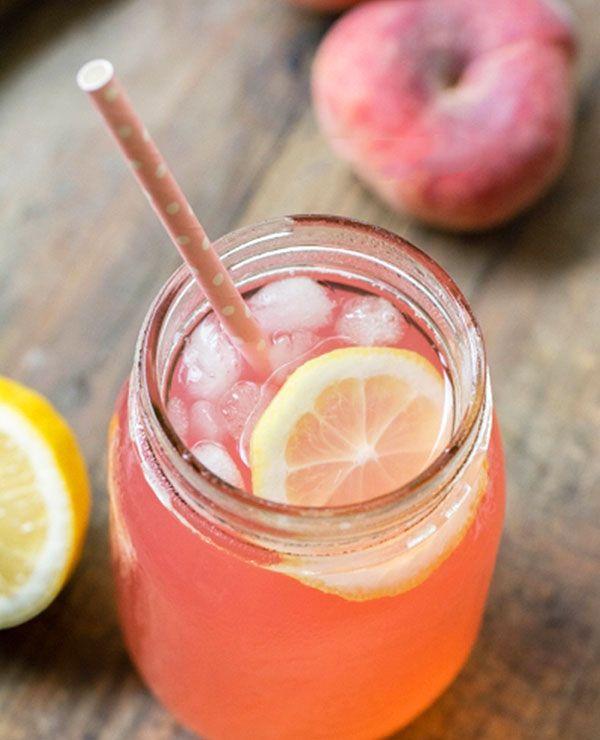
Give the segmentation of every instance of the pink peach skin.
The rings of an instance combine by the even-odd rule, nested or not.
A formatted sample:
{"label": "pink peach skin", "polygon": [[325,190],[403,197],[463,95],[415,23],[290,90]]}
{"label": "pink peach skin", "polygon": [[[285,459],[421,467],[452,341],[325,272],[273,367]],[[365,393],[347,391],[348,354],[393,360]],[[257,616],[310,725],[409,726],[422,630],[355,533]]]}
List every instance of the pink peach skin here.
{"label": "pink peach skin", "polygon": [[574,86],[572,76],[575,41],[569,14],[554,0],[375,0],[350,11],[331,28],[318,51],[313,70],[313,98],[318,119],[334,150],[388,203],[431,224],[455,230],[481,230],[502,223],[534,202],[555,181],[568,155],[574,119]]}

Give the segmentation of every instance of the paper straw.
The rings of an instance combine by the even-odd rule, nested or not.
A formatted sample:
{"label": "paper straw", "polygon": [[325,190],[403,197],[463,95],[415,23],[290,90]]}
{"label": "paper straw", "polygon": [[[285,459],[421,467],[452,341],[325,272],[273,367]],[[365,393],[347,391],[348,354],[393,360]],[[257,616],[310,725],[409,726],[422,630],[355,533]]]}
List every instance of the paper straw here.
{"label": "paper straw", "polygon": [[104,59],[89,61],[78,71],[77,82],[82,90],[87,93],[102,116],[177,249],[189,267],[229,336],[255,370],[265,375],[269,373],[268,347],[265,335],[240,294],[184,195],[128,98],[124,88],[115,77],[112,64]]}

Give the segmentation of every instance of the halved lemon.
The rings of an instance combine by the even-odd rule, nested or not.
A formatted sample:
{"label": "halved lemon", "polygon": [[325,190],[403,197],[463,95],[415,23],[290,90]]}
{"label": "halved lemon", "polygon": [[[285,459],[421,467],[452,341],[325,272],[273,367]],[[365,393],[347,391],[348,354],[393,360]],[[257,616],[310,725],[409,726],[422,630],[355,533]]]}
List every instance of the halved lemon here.
{"label": "halved lemon", "polygon": [[366,500],[393,490],[418,475],[439,452],[447,440],[449,423],[443,378],[426,359],[412,351],[392,348],[354,347],[335,350],[306,362],[289,377],[260,418],[252,434],[250,451],[253,491],[257,496],[279,502],[308,506],[337,506]]}
{"label": "halved lemon", "polygon": [[90,494],[86,469],[74,435],[64,420],[46,400],[38,394],[9,379],[0,378],[0,628],[15,626],[38,614],[54,599],[68,578],[78,559],[89,516]]}

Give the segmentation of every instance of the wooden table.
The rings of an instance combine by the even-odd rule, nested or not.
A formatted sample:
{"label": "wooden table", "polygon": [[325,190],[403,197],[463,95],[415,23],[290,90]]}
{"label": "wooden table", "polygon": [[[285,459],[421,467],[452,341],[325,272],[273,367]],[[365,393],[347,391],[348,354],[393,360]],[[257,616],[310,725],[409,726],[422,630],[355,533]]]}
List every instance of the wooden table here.
{"label": "wooden table", "polygon": [[73,79],[79,64],[99,54],[112,59],[212,236],[266,217],[301,211],[336,212],[377,223],[404,234],[439,260],[462,285],[483,324],[491,356],[496,398],[506,442],[510,491],[506,528],[482,636],[466,669],[438,703],[401,735],[408,739],[557,738],[567,740],[600,738],[600,384],[598,380],[600,348],[600,18],[595,0],[572,1],[581,22],[580,104],[574,153],[561,182],[536,208],[501,231],[467,238],[433,232],[395,215],[370,196],[331,154],[317,131],[309,103],[309,64],[328,21],[296,11],[274,0],[128,0],[110,2],[57,0],[32,5],[3,29],[0,77],[0,369],[46,393],[75,426],[89,464],[94,486],[93,516],[82,562],[68,588],[44,614],[27,625],[0,634],[0,739],[9,740],[40,738],[190,738],[147,693],[128,662],[118,631],[108,562],[105,433],[115,395],[129,368],[136,334],[151,298],[178,263],[158,224]]}

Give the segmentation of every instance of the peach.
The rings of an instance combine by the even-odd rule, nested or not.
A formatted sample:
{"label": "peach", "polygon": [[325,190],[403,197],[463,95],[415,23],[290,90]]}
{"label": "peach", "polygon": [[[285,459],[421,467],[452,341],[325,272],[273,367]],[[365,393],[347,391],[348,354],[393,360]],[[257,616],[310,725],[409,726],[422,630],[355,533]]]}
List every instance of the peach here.
{"label": "peach", "polygon": [[317,117],[334,150],[353,167],[358,175],[392,206],[436,226],[459,230],[480,230],[502,223],[534,202],[557,177],[568,155],[574,116],[574,88],[572,76],[575,42],[569,16],[556,0],[375,0],[350,11],[331,28],[318,50],[313,69],[313,96]]}

